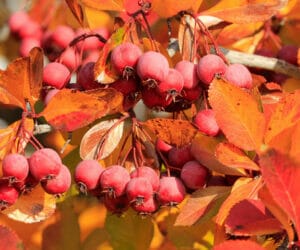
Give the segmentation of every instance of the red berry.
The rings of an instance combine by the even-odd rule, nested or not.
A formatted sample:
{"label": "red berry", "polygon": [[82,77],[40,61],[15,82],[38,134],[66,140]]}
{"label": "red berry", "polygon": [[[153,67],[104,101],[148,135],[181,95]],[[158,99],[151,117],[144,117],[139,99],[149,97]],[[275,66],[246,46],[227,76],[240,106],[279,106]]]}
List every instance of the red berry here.
{"label": "red berry", "polygon": [[90,62],[83,65],[82,66],[78,72],[77,77],[77,83],[80,84],[83,89],[88,90],[94,89],[100,87],[100,83],[96,82],[94,76],[94,68],[95,64],[94,62]]}
{"label": "red berry", "polygon": [[187,162],[193,160],[193,156],[191,154],[190,149],[191,149],[190,145],[179,148],[175,147],[173,147],[168,153],[168,160],[170,165],[174,167],[180,168]]}
{"label": "red berry", "polygon": [[248,68],[241,64],[232,64],[228,66],[224,74],[224,79],[236,86],[243,88],[247,88],[248,89],[252,88],[253,84],[252,83],[252,77],[250,72],[248,69]]}
{"label": "red berry", "polygon": [[160,53],[152,51],[148,51],[141,55],[138,60],[136,69],[138,75],[144,83],[146,85],[148,84],[153,85],[153,83],[156,85],[160,82],[164,81],[166,78],[168,74],[169,70],[169,65],[168,61],[165,56]]}
{"label": "red berry", "polygon": [[191,89],[195,88],[198,84],[199,83],[199,79],[197,73],[197,69],[195,64],[189,61],[184,60],[179,62],[175,65],[175,69],[180,72],[183,77],[184,81],[183,87],[186,89]]}
{"label": "red berry", "polygon": [[224,74],[226,70],[226,66],[227,67],[222,58],[216,55],[212,54],[208,54],[208,55],[203,56],[199,61],[197,65],[197,71],[199,79],[205,84],[210,84],[216,75],[220,76]]}
{"label": "red berry", "polygon": [[126,193],[126,186],[127,184],[130,180],[130,176],[128,171],[123,167],[119,165],[112,165],[104,170],[100,178],[100,183],[101,187],[104,192],[107,192],[109,197],[118,197]]}
{"label": "red berry", "polygon": [[57,152],[50,148],[44,148],[34,152],[30,157],[29,160],[29,168],[30,172],[34,178],[38,180],[38,181],[46,179],[50,179],[58,175],[60,171],[62,164],[61,158],[60,157]]}
{"label": "red berry", "polygon": [[198,189],[204,186],[206,182],[208,176],[208,172],[207,168],[203,166],[196,161],[190,161],[186,163],[183,165],[180,176],[181,179],[187,188],[191,189]]}
{"label": "red berry", "polygon": [[[97,36],[90,36],[81,41],[76,43],[76,47],[80,50],[88,51],[89,50],[98,50],[103,47],[104,43],[103,42],[99,40]],[[87,29],[78,29],[75,36],[77,37],[81,36],[85,34],[88,35],[93,34],[97,34],[101,36],[105,39],[108,39],[110,35],[108,29],[104,28],[98,28],[91,31],[90,31]]]}
{"label": "red berry", "polygon": [[44,67],[43,74],[43,81],[45,85],[51,86],[58,89],[62,89],[67,83],[69,80],[70,76],[70,72],[66,66],[60,63],[54,62],[48,64]]}
{"label": "red berry", "polygon": [[164,153],[168,153],[173,147],[169,144],[162,140],[163,139],[158,138],[156,142],[156,148],[157,150],[162,152]]}
{"label": "red berry", "polygon": [[191,89],[183,89],[182,93],[182,97],[185,98],[183,99],[189,102],[193,102],[199,98],[202,92],[202,89],[200,85],[197,85],[197,86]]}
{"label": "red berry", "polygon": [[2,162],[2,167],[3,177],[9,177],[12,182],[25,180],[28,175],[29,171],[29,165],[26,157],[20,154],[14,153],[13,154],[9,154],[5,156]]}
{"label": "red berry", "polygon": [[111,211],[112,213],[121,214],[126,211],[129,208],[130,204],[127,196],[126,194],[118,197],[116,197],[114,198],[106,196],[103,198],[103,202],[107,210]]}
{"label": "red berry", "polygon": [[95,189],[98,185],[100,177],[100,176],[104,170],[104,169],[97,160],[83,160],[76,166],[75,173],[75,181],[79,187],[79,188],[82,193],[86,193],[87,191]]}
{"label": "red berry", "polygon": [[142,204],[143,202],[148,200],[153,194],[153,190],[152,186],[150,182],[147,178],[143,177],[135,177],[137,178],[132,178],[128,183],[126,189],[126,193],[130,203]]}
{"label": "red berry", "polygon": [[132,78],[128,78],[130,79],[119,79],[114,82],[111,84],[109,86],[117,90],[123,94],[124,95],[128,95],[137,91],[138,85],[136,80]]}
{"label": "red berry", "polygon": [[61,54],[60,58],[60,62],[66,66],[71,72],[76,69],[80,63],[79,59],[80,60],[75,51],[73,48],[69,47]]}
{"label": "red berry", "polygon": [[111,63],[112,65],[118,73],[124,76],[132,75],[132,74],[140,56],[142,55],[142,52],[140,48],[136,45],[132,43],[126,42],[114,48],[111,54]]}
{"label": "red berry", "polygon": [[162,177],[160,180],[160,186],[158,192],[158,199],[162,206],[163,205],[168,205],[172,206],[180,203],[184,198],[186,193],[185,188],[181,180],[175,177]]}
{"label": "red berry", "polygon": [[65,49],[74,38],[75,37],[75,33],[71,27],[64,25],[60,25],[55,28],[49,37],[51,42],[50,42],[52,47],[56,47],[59,50]]}
{"label": "red berry", "polygon": [[95,62],[93,63],[97,62],[98,59],[100,55],[100,52],[97,50],[92,50],[85,54],[84,59],[82,62],[82,65],[86,64],[90,62]]}
{"label": "red berry", "polygon": [[41,45],[41,41],[35,38],[29,37],[27,38],[22,39],[19,50],[20,55],[24,57],[29,55],[29,52],[35,47],[40,47]]}
{"label": "red berry", "polygon": [[199,131],[207,135],[212,136],[216,136],[219,132],[220,129],[217,123],[215,118],[214,111],[211,109],[206,109],[198,112],[194,118],[194,122],[197,127],[198,127]]}
{"label": "red berry", "polygon": [[43,33],[40,24],[33,20],[29,19],[26,23],[26,26],[21,28],[18,33],[19,35],[22,39],[32,37],[30,38],[34,38],[38,40],[41,40]]}
{"label": "red berry", "polygon": [[14,13],[9,17],[8,24],[11,32],[13,33],[17,33],[22,29],[26,27],[26,23],[29,22],[30,18],[27,12],[22,11],[18,11]]}
{"label": "red berry", "polygon": [[159,93],[156,88],[150,88],[144,87],[146,88],[143,88],[141,93],[142,95],[143,102],[148,108],[153,109],[162,110],[172,103],[172,98],[165,93]]}
{"label": "red berry", "polygon": [[145,201],[141,204],[135,204],[137,203],[132,204],[132,208],[140,214],[142,215],[146,215],[151,214],[158,210],[158,203],[154,198],[152,195],[148,200]]}
{"label": "red berry", "polygon": [[298,47],[294,45],[284,45],[279,51],[277,55],[278,58],[287,61],[289,63],[296,65],[298,65]]}
{"label": "red berry", "polygon": [[184,80],[182,74],[178,71],[175,69],[173,69],[171,68],[165,80],[159,83],[157,87],[158,91],[161,93],[167,93],[167,94],[172,96],[176,96],[180,93],[183,88],[184,84]]}
{"label": "red berry", "polygon": [[153,168],[145,166],[144,166],[136,168],[133,172],[130,173],[131,178],[143,177],[147,179],[150,183],[152,186],[153,191],[155,192],[158,190],[159,186],[159,179],[160,179],[158,174],[157,173]]}
{"label": "red berry", "polygon": [[64,193],[70,188],[71,184],[71,174],[68,168],[64,165],[62,165],[59,173],[53,179],[45,180],[47,181],[42,181],[42,186],[45,191],[46,192],[50,194],[60,195],[60,194]]}
{"label": "red berry", "polygon": [[8,207],[9,206],[13,205],[17,200],[19,195],[19,192],[13,187],[6,184],[0,184],[0,210],[2,210]]}
{"label": "red berry", "polygon": [[47,106],[50,101],[59,91],[58,89],[52,89],[48,91],[45,97],[43,103],[44,101],[45,106],[46,104]]}

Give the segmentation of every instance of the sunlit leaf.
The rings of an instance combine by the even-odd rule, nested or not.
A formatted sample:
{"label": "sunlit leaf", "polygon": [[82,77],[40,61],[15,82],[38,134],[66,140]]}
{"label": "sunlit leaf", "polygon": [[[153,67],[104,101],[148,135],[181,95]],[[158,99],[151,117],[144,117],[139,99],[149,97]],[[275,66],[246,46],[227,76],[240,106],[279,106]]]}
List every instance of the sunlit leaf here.
{"label": "sunlit leaf", "polygon": [[262,176],[269,190],[272,190],[271,193],[274,199],[279,205],[288,215],[294,223],[297,232],[300,233],[300,201],[298,198],[298,191],[300,187],[299,179],[300,177],[300,169],[299,164],[297,164],[289,157],[274,150],[271,149],[261,155],[260,156],[260,161]]}
{"label": "sunlit leaf", "polygon": [[252,96],[240,88],[224,81],[215,79],[210,85],[209,92],[209,101],[214,111],[217,122],[224,134],[231,143],[245,150],[252,150],[259,149],[262,143],[263,137],[265,130],[265,120],[263,115],[259,110],[258,104]]}
{"label": "sunlit leaf", "polygon": [[239,249],[256,250],[264,250],[264,248],[257,243],[253,241],[249,240],[228,240],[214,247],[213,250],[228,250]]}
{"label": "sunlit leaf", "polygon": [[24,248],[23,242],[22,241],[16,233],[11,229],[5,226],[1,225],[0,226],[0,249],[3,250],[19,250]]}
{"label": "sunlit leaf", "polygon": [[121,0],[80,0],[83,4],[89,7],[100,10],[121,11],[123,10],[123,1]]}
{"label": "sunlit leaf", "polygon": [[216,201],[220,199],[224,199],[230,192],[231,187],[217,186],[213,186],[211,187],[207,187],[203,189],[198,190],[191,195],[183,206],[175,222],[175,226],[190,226],[197,222],[203,215],[208,212],[211,207]]}
{"label": "sunlit leaf", "polygon": [[192,142],[191,151],[192,155],[202,164],[211,170],[215,171],[219,173],[231,175],[242,176],[246,175],[246,173],[244,169],[240,168],[234,168],[227,166],[223,164],[217,159],[215,154],[216,150],[217,147],[220,142],[218,139],[198,133]]}
{"label": "sunlit leaf", "polygon": [[259,170],[259,166],[253,161],[240,149],[232,144],[228,143],[221,143],[217,146],[216,151],[216,157],[218,161],[227,166],[229,166],[235,168],[242,168],[252,170]]}
{"label": "sunlit leaf", "polygon": [[90,29],[95,29],[101,27],[107,27],[112,26],[113,22],[113,20],[110,14],[104,11],[103,11],[85,6],[84,9],[84,14],[85,20],[87,24]]}
{"label": "sunlit leaf", "polygon": [[152,10],[156,12],[160,17],[167,18],[171,17],[177,14],[181,11],[189,10],[191,8],[195,1],[193,0],[179,1],[181,0],[152,0]]}
{"label": "sunlit leaf", "polygon": [[67,3],[69,8],[79,23],[79,24],[83,25],[84,17],[82,8],[80,4],[79,5],[79,0],[66,0],[66,4]]}
{"label": "sunlit leaf", "polygon": [[221,0],[220,2],[211,8],[201,13],[203,14],[210,15],[218,17],[226,21],[234,23],[246,23],[253,22],[264,21],[268,19],[288,2],[285,0],[255,0],[250,2],[245,0],[240,1],[240,0],[229,1],[225,0]]}

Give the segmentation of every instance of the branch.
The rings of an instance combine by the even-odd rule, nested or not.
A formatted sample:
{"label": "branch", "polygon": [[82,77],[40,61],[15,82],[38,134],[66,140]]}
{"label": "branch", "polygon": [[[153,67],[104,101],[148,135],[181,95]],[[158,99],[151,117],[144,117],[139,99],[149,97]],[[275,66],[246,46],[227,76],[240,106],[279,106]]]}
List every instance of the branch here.
{"label": "branch", "polygon": [[34,129],[33,134],[36,135],[47,133],[52,131],[53,129],[50,125],[46,124],[39,124],[35,125]]}

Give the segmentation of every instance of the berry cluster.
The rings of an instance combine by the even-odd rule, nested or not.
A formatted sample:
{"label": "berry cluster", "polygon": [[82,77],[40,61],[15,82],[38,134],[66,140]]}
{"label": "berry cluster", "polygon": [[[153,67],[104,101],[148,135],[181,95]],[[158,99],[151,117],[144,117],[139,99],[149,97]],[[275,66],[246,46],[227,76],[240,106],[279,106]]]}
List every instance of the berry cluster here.
{"label": "berry cluster", "polygon": [[36,151],[28,158],[21,154],[16,153],[12,153],[5,156],[2,162],[2,174],[0,188],[0,205],[1,209],[5,209],[6,207],[14,204],[17,200],[20,194],[30,191],[33,187],[34,188],[39,182],[45,191],[50,194],[59,195],[67,191],[71,185],[71,175],[69,169],[64,165],[63,165],[60,157],[57,152],[50,148],[44,148]]}

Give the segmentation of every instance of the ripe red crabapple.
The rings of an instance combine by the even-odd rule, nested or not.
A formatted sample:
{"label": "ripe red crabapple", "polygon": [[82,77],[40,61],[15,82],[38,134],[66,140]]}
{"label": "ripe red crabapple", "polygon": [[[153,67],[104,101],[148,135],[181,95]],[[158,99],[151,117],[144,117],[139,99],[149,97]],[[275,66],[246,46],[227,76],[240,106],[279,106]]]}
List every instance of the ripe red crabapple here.
{"label": "ripe red crabapple", "polygon": [[298,47],[294,45],[284,45],[279,51],[277,55],[277,58],[287,61],[289,63],[296,65],[298,65]]}
{"label": "ripe red crabapple", "polygon": [[[83,50],[84,52],[92,50],[98,50],[103,47],[104,43],[101,41],[95,36],[91,36],[87,37],[83,40],[76,43],[76,48],[79,50]],[[101,36],[105,39],[108,39],[110,35],[109,30],[105,28],[96,28],[98,29],[94,29],[91,31],[87,29],[78,29],[76,32],[75,36],[78,37],[79,37],[85,34],[88,35],[93,34],[97,34]]]}
{"label": "ripe red crabapple", "polygon": [[79,189],[82,193],[87,193],[87,191],[95,189],[98,185],[100,177],[100,176],[104,170],[104,169],[97,160],[83,160],[76,166],[75,171],[75,181],[78,185]]}
{"label": "ripe red crabapple", "polygon": [[152,186],[153,191],[155,192],[158,190],[159,186],[159,180],[160,180],[159,176],[155,170],[153,168],[145,166],[142,166],[137,168],[132,172],[130,173],[130,177],[133,178],[142,177],[147,178],[150,183]]}
{"label": "ripe red crabapple", "polygon": [[42,29],[41,28],[40,24],[33,20],[29,19],[26,23],[26,27],[20,29],[18,33],[21,38],[22,39],[30,37],[33,38],[40,40],[42,39],[43,33]]}
{"label": "ripe red crabapple", "polygon": [[137,91],[138,85],[136,80],[132,78],[126,79],[122,79],[123,78],[116,80],[116,81],[109,85],[109,87],[111,87],[122,93],[124,95],[128,95]]}
{"label": "ripe red crabapple", "polygon": [[107,193],[109,197],[118,197],[126,193],[126,189],[127,184],[130,180],[130,176],[128,171],[123,167],[119,165],[112,165],[104,170],[101,175],[100,178],[100,185],[103,191]]}
{"label": "ripe red crabapple", "polygon": [[175,69],[170,68],[167,77],[163,81],[158,84],[157,88],[160,93],[166,93],[171,96],[175,96],[179,94],[183,88],[184,84],[184,80],[182,74],[178,71]]}
{"label": "ripe red crabapple", "polygon": [[202,89],[200,85],[197,85],[197,86],[191,89],[183,89],[182,94],[182,98],[187,101],[189,102],[193,102],[197,100],[200,96],[202,92],[203,89]]}
{"label": "ripe red crabapple", "polygon": [[41,182],[42,186],[45,191],[46,192],[50,194],[59,195],[66,192],[69,189],[71,185],[71,174],[68,168],[64,165],[62,165],[60,171],[54,178],[47,180]]}
{"label": "ripe red crabapple", "polygon": [[168,160],[170,165],[174,167],[181,168],[185,163],[194,159],[190,152],[191,146],[189,145],[185,146],[180,148],[174,147],[168,152]]}
{"label": "ripe red crabapple", "polygon": [[23,11],[16,11],[18,12],[14,12],[10,17],[8,21],[9,28],[12,33],[19,33],[20,30],[26,27],[26,23],[30,20],[30,18],[27,12]]}
{"label": "ripe red crabapple", "polygon": [[128,76],[132,75],[137,63],[139,58],[142,54],[142,50],[136,45],[132,43],[127,42],[122,44],[121,44],[116,47],[112,50],[111,57],[111,63],[115,70],[121,75],[125,76],[125,78],[128,78]]}
{"label": "ripe red crabapple", "polygon": [[19,51],[20,55],[24,57],[29,55],[29,52],[35,47],[40,47],[41,45],[41,44],[40,40],[35,38],[30,37],[22,39],[19,49]]}
{"label": "ripe red crabapple", "polygon": [[44,101],[44,105],[47,105],[50,101],[59,91],[59,89],[53,89],[49,90],[44,98],[43,103]]}
{"label": "ripe red crabapple", "polygon": [[156,88],[152,88],[144,87],[141,92],[142,96],[143,103],[149,108],[152,109],[162,110],[172,103],[172,98],[165,93],[159,93]]}
{"label": "ripe red crabapple", "polygon": [[239,87],[241,88],[245,88],[249,89],[253,86],[251,73],[250,72],[248,69],[248,68],[241,64],[232,64],[228,66],[223,76],[225,80],[226,80],[234,85]]}
{"label": "ripe red crabapple", "polygon": [[138,60],[136,69],[138,75],[143,82],[144,85],[150,85],[150,87],[154,87],[155,86],[160,82],[164,81],[168,74],[169,70],[169,65],[168,61],[165,56],[160,53],[152,51],[148,51],[141,55]]}
{"label": "ripe red crabapple", "polygon": [[182,60],[175,65],[175,69],[180,72],[183,77],[184,81],[183,88],[187,89],[191,89],[195,88],[198,84],[199,83],[199,79],[197,73],[196,65],[190,61]]}
{"label": "ripe red crabapple", "polygon": [[195,190],[198,189],[204,186],[206,182],[208,176],[208,172],[207,168],[203,166],[199,163],[196,161],[190,161],[186,163],[183,165],[180,176],[181,179],[187,188]]}
{"label": "ripe red crabapple", "polygon": [[208,54],[208,55],[203,56],[199,61],[197,65],[197,71],[199,79],[205,84],[208,85],[210,84],[216,75],[220,76],[224,74],[226,70],[226,66],[227,67],[222,58],[216,55],[212,54]]}
{"label": "ripe red crabapple", "polygon": [[137,203],[132,204],[132,208],[141,215],[146,215],[154,213],[158,208],[159,207],[158,203],[152,195],[148,200],[145,201],[141,204],[135,204]]}
{"label": "ripe red crabapple", "polygon": [[46,65],[43,70],[43,83],[47,85],[58,89],[62,89],[67,83],[69,80],[70,76],[70,72],[66,66],[60,63],[54,62],[53,62]]}
{"label": "ripe red crabapple", "polygon": [[161,204],[161,205],[165,205],[172,206],[178,204],[183,201],[184,198],[186,193],[184,185],[180,179],[176,177],[169,177],[165,176],[167,177],[162,177],[160,180],[160,186],[158,192],[158,199]]}
{"label": "ripe red crabapple", "polygon": [[28,175],[29,171],[29,165],[26,157],[20,154],[14,153],[5,156],[2,162],[2,169],[3,177],[8,177],[10,180],[10,182],[22,181],[25,180]]}
{"label": "ripe red crabapple", "polygon": [[19,195],[19,192],[13,187],[6,184],[0,184],[0,211],[8,207],[9,206],[13,205],[17,200]]}
{"label": "ripe red crabapple", "polygon": [[49,38],[50,38],[50,42],[51,46],[55,46],[56,48],[60,50],[65,49],[74,38],[75,37],[75,33],[71,27],[64,25],[59,25],[54,29]]}
{"label": "ripe red crabapple", "polygon": [[219,132],[220,129],[217,123],[215,118],[214,111],[211,109],[206,109],[198,112],[194,118],[194,122],[197,127],[198,127],[199,131],[207,135],[212,136],[216,136]]}
{"label": "ripe red crabapple", "polygon": [[46,179],[50,179],[58,175],[60,171],[62,164],[61,158],[60,157],[57,152],[50,148],[44,148],[36,151],[30,156],[29,161],[29,168],[30,172],[35,179],[39,181],[42,180]]}
{"label": "ripe red crabapple", "polygon": [[113,213],[117,214],[121,214],[127,210],[129,208],[130,204],[130,203],[126,194],[123,195],[118,197],[113,198],[113,197],[104,196],[102,201],[107,209],[108,210]]}
{"label": "ripe red crabapple", "polygon": [[60,55],[60,62],[66,66],[71,72],[76,69],[79,64],[80,63],[79,58],[76,53],[74,49],[75,48],[69,47]]}
{"label": "ripe red crabapple", "polygon": [[90,62],[83,65],[82,65],[77,74],[77,82],[83,89],[88,90],[94,89],[100,87],[100,83],[96,82],[94,76],[94,68],[95,64],[94,62]]}
{"label": "ripe red crabapple", "polygon": [[130,203],[143,204],[143,202],[148,200],[152,195],[153,197],[153,189],[151,184],[149,180],[145,177],[136,177],[131,179],[130,180],[126,187],[126,192],[128,199]]}

